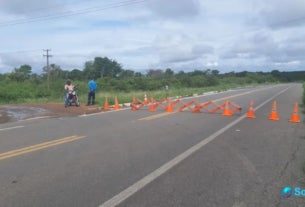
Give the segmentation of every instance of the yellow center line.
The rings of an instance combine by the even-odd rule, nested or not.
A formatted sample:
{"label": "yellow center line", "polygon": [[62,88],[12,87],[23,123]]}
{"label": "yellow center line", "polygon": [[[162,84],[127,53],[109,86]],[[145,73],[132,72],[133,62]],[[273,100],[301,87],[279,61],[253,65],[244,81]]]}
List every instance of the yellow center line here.
{"label": "yellow center line", "polygon": [[[213,100],[211,101],[215,102],[219,102],[220,101],[229,99],[237,97],[242,96],[253,93],[258,91],[265,90],[267,89],[265,88],[260,88],[258,89],[257,89],[250,91],[234,95],[228,96],[221,98]],[[138,119],[139,121],[146,120],[146,121],[155,119],[160,118],[166,116],[172,115],[177,113],[180,111],[174,111],[176,112],[169,113],[167,112],[161,113],[154,115]],[[266,88],[269,89],[274,87],[276,86],[273,86],[271,87]]]}
{"label": "yellow center line", "polygon": [[84,136],[79,136],[73,135],[75,136],[71,136],[60,139],[55,140],[42,143],[39,144],[26,147],[15,150],[10,151],[3,153],[0,154],[0,160],[2,160],[13,157],[28,153],[51,147],[54,146],[70,142],[75,141],[86,137]]}

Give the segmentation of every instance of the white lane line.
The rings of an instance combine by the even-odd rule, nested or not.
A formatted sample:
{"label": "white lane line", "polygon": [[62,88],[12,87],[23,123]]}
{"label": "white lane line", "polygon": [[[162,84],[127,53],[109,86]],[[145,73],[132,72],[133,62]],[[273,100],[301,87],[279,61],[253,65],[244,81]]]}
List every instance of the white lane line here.
{"label": "white lane line", "polygon": [[88,114],[79,115],[79,117],[88,117],[97,115],[106,113],[110,113],[115,112],[122,111],[130,109],[130,107],[126,108],[125,108],[117,110],[105,111],[96,113]]}
{"label": "white lane line", "polygon": [[[98,206],[101,207],[112,207],[116,206],[120,204],[128,198],[162,175],[193,154],[204,146],[229,129],[237,124],[241,121],[246,118],[245,114],[235,120],[216,132],[211,135],[197,144],[193,146],[184,152],[168,162],[163,165],[159,168],[154,171],[135,183],[118,194],[113,197],[109,200]],[[288,90],[288,89],[293,86],[289,86],[289,87],[285,89],[274,95],[255,108],[256,111],[272,100],[276,97]]]}
{"label": "white lane line", "polygon": [[41,117],[36,117],[30,118],[23,120],[19,120],[22,121],[28,121],[33,120],[44,119],[53,117],[51,116],[39,116]]}
{"label": "white lane line", "polygon": [[25,127],[23,126],[16,126],[14,127],[4,128],[0,129],[0,131],[4,131],[16,129]]}

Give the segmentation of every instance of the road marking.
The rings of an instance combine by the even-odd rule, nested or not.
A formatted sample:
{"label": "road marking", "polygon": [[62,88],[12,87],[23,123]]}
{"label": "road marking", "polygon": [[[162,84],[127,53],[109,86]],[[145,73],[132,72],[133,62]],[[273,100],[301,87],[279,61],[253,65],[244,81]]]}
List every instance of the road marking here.
{"label": "road marking", "polygon": [[36,117],[30,118],[23,120],[19,120],[22,121],[28,121],[33,120],[44,119],[53,117],[51,116],[39,116],[41,117]]}
{"label": "road marking", "polygon": [[[118,205],[142,189],[147,185],[180,163],[206,145],[225,132],[237,124],[241,121],[246,118],[246,115],[244,114],[221,129],[217,131],[197,144],[193,146],[184,152],[168,162],[163,165],[135,183],[107,201],[98,207],[113,207]],[[259,109],[271,101],[276,97],[288,90],[291,86],[279,92],[256,107],[255,110]]]}
{"label": "road marking", "polygon": [[[278,86],[273,86],[271,87],[265,88],[261,88],[249,91],[242,93],[229,96],[213,100],[212,101],[214,102],[218,102],[224,100],[233,98],[246,95],[259,91],[270,89]],[[138,119],[139,121],[146,120],[146,121],[155,119],[170,115],[172,115],[177,113],[180,111],[174,111],[176,112],[169,113],[167,112],[161,113]]]}
{"label": "road marking", "polygon": [[130,109],[130,107],[126,108],[125,108],[117,110],[105,111],[96,113],[88,114],[79,115],[79,117],[88,117],[97,115],[102,114],[115,112],[122,111]]}
{"label": "road marking", "polygon": [[4,128],[0,129],[0,131],[4,131],[16,129],[25,127],[23,126],[16,126],[14,127]]}
{"label": "road marking", "polygon": [[59,139],[46,142],[30,146],[14,150],[13,150],[3,153],[0,154],[0,160],[2,160],[17,156],[28,153],[40,150],[54,146],[62,144],[69,142],[75,141],[86,137],[84,136],[79,136],[73,135],[75,136],[71,136]]}

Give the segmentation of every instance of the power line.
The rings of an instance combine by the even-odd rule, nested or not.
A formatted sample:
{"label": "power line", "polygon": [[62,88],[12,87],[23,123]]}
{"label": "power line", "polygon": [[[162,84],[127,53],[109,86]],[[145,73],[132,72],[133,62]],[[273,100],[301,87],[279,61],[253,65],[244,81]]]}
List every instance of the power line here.
{"label": "power line", "polygon": [[[54,17],[60,15],[66,15],[71,13],[80,12],[86,12],[87,10],[91,11],[89,10],[100,8],[101,6],[98,7],[94,6],[96,7],[91,7],[83,9],[75,10],[68,10],[55,13],[39,16],[27,18],[25,19],[22,18],[13,20],[0,22],[0,24],[4,24],[17,23],[20,21],[25,21],[30,20],[28,21],[35,20],[42,18]],[[124,1],[115,3],[111,3],[106,5],[103,5],[103,7],[108,6],[114,6],[120,3],[129,3],[135,1],[140,1],[138,0],[126,0]],[[53,6],[55,7],[49,7],[51,8],[55,8],[58,6]],[[47,9],[45,8],[46,9],[41,9],[41,11]],[[33,10],[35,11],[39,10],[37,9],[38,10]]]}
{"label": "power line", "polygon": [[16,20],[4,22],[0,22],[0,27],[12,26],[15,25],[29,23],[57,19],[65,17],[74,16],[84,14],[97,12],[106,10],[116,8],[137,4],[142,3],[149,0],[129,0],[127,1],[123,1],[113,4],[109,4],[108,6],[98,7],[92,7],[84,9],[71,11],[62,12],[62,13],[46,15],[37,17]]}
{"label": "power line", "polygon": [[41,51],[41,49],[34,49],[30,50],[18,50],[14,51],[0,52],[0,55],[3,54],[1,55],[6,54],[23,53],[31,53],[39,51]]}

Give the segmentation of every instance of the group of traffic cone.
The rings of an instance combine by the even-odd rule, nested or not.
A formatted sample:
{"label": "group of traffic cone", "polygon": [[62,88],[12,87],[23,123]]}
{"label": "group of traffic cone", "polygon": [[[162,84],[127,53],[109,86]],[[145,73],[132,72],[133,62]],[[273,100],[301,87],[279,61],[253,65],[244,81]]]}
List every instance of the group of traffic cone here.
{"label": "group of traffic cone", "polygon": [[232,102],[228,101],[224,101],[226,102],[220,107],[223,107],[223,116],[232,116],[235,112],[239,111],[240,113],[242,108],[236,104]]}
{"label": "group of traffic cone", "polygon": [[[194,100],[184,104],[180,99],[172,100],[167,98],[162,100],[158,101],[152,98],[149,100],[146,94],[144,96],[144,100],[142,101],[134,97],[130,106],[132,111],[136,111],[145,106],[148,106],[148,111],[153,112],[157,111],[158,107],[162,108],[166,112],[171,113],[175,111],[175,107],[177,103],[183,104],[178,111],[182,112],[186,109],[188,109],[195,113],[201,112],[201,108],[210,113],[215,113],[221,111],[223,116],[233,116],[237,112],[241,112],[242,108],[238,105],[233,102],[227,100],[221,105],[216,104],[212,101],[202,103],[198,103]],[[289,122],[296,123],[300,123],[300,117],[298,107],[298,103],[295,102],[293,111],[289,120]],[[272,109],[268,117],[269,120],[276,121],[280,120],[279,114],[277,110],[277,102],[273,101],[272,105]],[[254,101],[250,101],[246,117],[250,119],[254,119],[256,118],[254,106]],[[119,105],[117,97],[115,97],[115,105],[112,107],[116,110],[120,109],[120,105]],[[109,105],[108,100],[106,97],[103,110],[109,110]]]}
{"label": "group of traffic cone", "polygon": [[148,111],[152,112],[156,112],[158,108],[158,107],[162,109],[166,112],[171,113],[175,111],[175,105],[180,102],[180,99],[172,100],[167,98],[162,100],[158,100],[158,101],[153,98],[148,99],[147,95],[145,93],[144,98],[144,100],[142,101],[138,99],[135,97],[134,96],[130,105],[132,111],[136,111],[139,110],[147,105]]}
{"label": "group of traffic cone", "polygon": [[105,97],[105,100],[103,106],[103,110],[107,111],[111,109],[111,108],[115,110],[119,110],[121,107],[119,103],[119,101],[117,97],[117,95],[114,100],[114,102],[115,102],[113,106],[110,106],[108,99],[108,97]]}
{"label": "group of traffic cone", "polygon": [[[277,108],[277,102],[273,100],[271,112],[269,114],[268,119],[272,121],[279,121],[280,119],[280,117]],[[300,118],[298,107],[298,103],[297,102],[294,104],[294,108],[293,111],[289,120],[289,122],[296,123],[300,123],[301,119]],[[256,118],[255,114],[255,110],[253,107],[254,102],[252,100],[249,105],[249,108],[246,115],[247,118],[252,119]]]}

